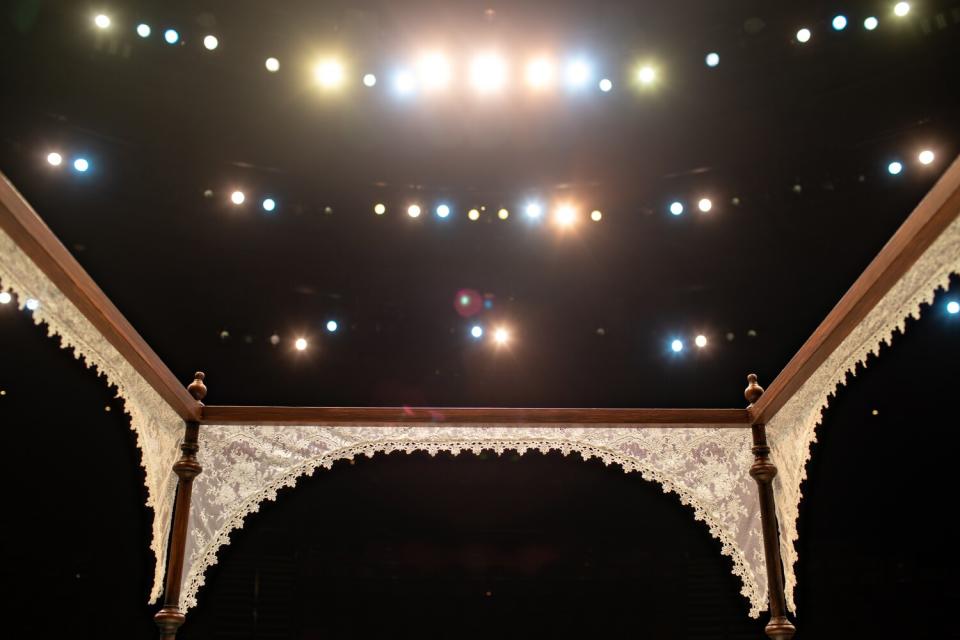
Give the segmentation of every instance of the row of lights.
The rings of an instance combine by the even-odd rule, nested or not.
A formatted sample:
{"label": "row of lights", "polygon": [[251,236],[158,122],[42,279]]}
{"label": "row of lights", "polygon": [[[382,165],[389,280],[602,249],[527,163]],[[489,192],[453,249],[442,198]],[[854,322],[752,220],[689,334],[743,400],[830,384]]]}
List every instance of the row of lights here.
{"label": "row of lights", "polygon": [[[679,338],[674,338],[670,344],[671,351],[675,353],[679,353],[683,351],[685,347],[685,344],[683,340]],[[694,338],[694,343],[696,347],[701,349],[706,347],[708,343],[707,337],[701,333]]]}
{"label": "row of lights", "polygon": [[[924,149],[917,154],[917,161],[924,166],[928,166],[932,164],[936,158],[935,153],[929,149]],[[892,160],[887,166],[888,173],[892,175],[898,175],[902,173],[904,169],[904,166],[902,162],[898,160]]]}
{"label": "row of lights", "polygon": [[[511,338],[511,334],[507,328],[502,326],[494,329],[490,334],[490,338],[494,345],[501,347],[507,345]],[[486,334],[482,324],[475,324],[470,327],[469,334],[475,340],[481,340]],[[294,348],[298,351],[306,351],[309,346],[308,338],[300,336],[294,340]],[[336,331],[336,321],[329,321],[327,324],[327,330],[331,332]],[[279,344],[280,340],[279,336],[275,334],[270,337],[271,344],[275,345]],[[333,323],[334,329],[330,328]]]}
{"label": "row of lights", "polygon": [[[849,23],[848,18],[842,14],[838,14],[833,17],[830,23],[832,28],[836,31],[844,31],[847,27]],[[902,1],[897,3],[893,9],[893,13],[896,17],[902,18],[908,15],[912,7],[909,2]],[[811,29],[807,27],[802,27],[796,32],[795,37],[796,41],[802,44],[809,42],[813,34]],[[879,25],[879,19],[872,15],[865,18],[862,23],[865,30],[870,31],[877,29]]]}
{"label": "row of lights", "polygon": [[[89,160],[82,156],[78,156],[73,159],[72,164],[75,171],[82,173],[87,172],[91,166]],[[64,161],[64,156],[58,152],[54,151],[47,154],[46,159],[48,164],[54,167],[58,167],[62,165]]]}

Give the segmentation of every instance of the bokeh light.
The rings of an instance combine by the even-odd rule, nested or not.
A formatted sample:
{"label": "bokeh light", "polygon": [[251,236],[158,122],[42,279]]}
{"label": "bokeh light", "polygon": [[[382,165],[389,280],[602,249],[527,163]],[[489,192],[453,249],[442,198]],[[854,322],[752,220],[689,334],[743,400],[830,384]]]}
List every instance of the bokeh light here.
{"label": "bokeh light", "polygon": [[343,66],[339,61],[332,59],[327,59],[318,63],[314,70],[315,77],[320,86],[326,89],[333,89],[338,87],[343,83],[344,75],[344,70]]}
{"label": "bokeh light", "polygon": [[172,29],[167,29],[164,33],[164,41],[171,45],[179,43],[180,36],[177,30],[170,28]]}
{"label": "bokeh light", "polygon": [[450,214],[450,207],[445,204],[440,204],[436,209],[436,215],[441,218],[447,218]]}
{"label": "bokeh light", "polygon": [[28,298],[25,302],[25,306],[27,310],[33,311],[37,310],[40,306],[39,300],[32,298]]}
{"label": "bokeh light", "polygon": [[472,221],[476,221],[479,219],[480,215],[479,211],[476,209],[471,209],[468,213],[468,219]]}
{"label": "bokeh light", "polygon": [[110,27],[112,22],[110,17],[104,14],[99,14],[94,17],[94,22],[97,27],[101,29],[106,29]]}
{"label": "bokeh light", "polygon": [[339,326],[337,321],[331,319],[326,322],[326,330],[331,333],[338,331]]}
{"label": "bokeh light", "polygon": [[451,67],[449,62],[443,54],[438,52],[430,52],[421,56],[418,63],[417,68],[421,86],[428,90],[439,90],[444,89],[449,85],[451,77]]}
{"label": "bokeh light", "polygon": [[377,203],[374,207],[374,211],[376,215],[384,215],[386,212],[386,207],[385,205],[381,203]]}
{"label": "bokeh light", "polygon": [[710,211],[712,208],[712,201],[708,198],[703,198],[698,201],[698,208],[700,211],[705,213]]}
{"label": "bokeh light", "polygon": [[230,198],[232,203],[236,205],[240,205],[244,203],[245,199],[245,194],[241,191],[237,190],[232,192]]}
{"label": "bokeh light", "polygon": [[684,347],[683,342],[678,339],[674,339],[671,343],[670,347],[673,352],[678,353],[682,351]]}
{"label": "bokeh light", "polygon": [[506,64],[500,56],[494,53],[486,53],[476,56],[471,66],[471,83],[478,92],[488,94],[500,91],[506,83]]}
{"label": "bokeh light", "polygon": [[531,202],[526,205],[525,210],[526,215],[530,218],[537,219],[542,215],[542,207],[539,203],[535,202]]}
{"label": "bokeh light", "polygon": [[697,335],[695,339],[695,343],[698,348],[704,348],[707,344],[707,340],[706,336],[702,335]]}
{"label": "bokeh light", "polygon": [[82,173],[88,171],[90,164],[88,160],[81,157],[74,160],[73,165],[75,170]]}
{"label": "bokeh light", "polygon": [[12,301],[12,297],[10,293],[6,291],[0,291],[0,304],[8,304]]}
{"label": "bokeh light", "polygon": [[464,288],[456,292],[454,300],[454,308],[458,315],[465,318],[470,317],[482,312],[484,305],[484,299],[480,292],[474,289],[468,288]]}
{"label": "bokeh light", "polygon": [[598,84],[600,91],[607,93],[611,91],[613,87],[613,84],[611,80],[607,78],[602,78]]}
{"label": "bokeh light", "polygon": [[497,345],[505,345],[510,339],[510,334],[505,328],[501,327],[495,330],[494,335],[494,340]]}
{"label": "bokeh light", "polygon": [[374,87],[377,82],[377,77],[372,73],[368,73],[363,76],[362,81],[365,87]]}
{"label": "bokeh light", "polygon": [[498,210],[498,218],[502,220],[506,220],[509,216],[509,212],[506,208],[502,208]]}
{"label": "bokeh light", "polygon": [[682,203],[678,201],[675,201],[670,204],[669,209],[670,213],[675,216],[681,215],[684,211],[684,207]]}
{"label": "bokeh light", "polygon": [[265,60],[265,67],[269,72],[274,73],[278,71],[280,67],[280,64],[278,59],[274,57],[270,57]]}
{"label": "bokeh light", "polygon": [[869,16],[864,20],[863,25],[866,30],[870,31],[874,30],[878,27],[879,23],[878,19],[873,16]]}
{"label": "bokeh light", "polygon": [[408,95],[412,93],[416,87],[416,83],[415,76],[409,70],[399,70],[394,77],[394,86],[397,92],[402,95]]}
{"label": "bokeh light", "polygon": [[203,40],[203,45],[206,50],[212,51],[216,49],[219,45],[219,41],[217,37],[213,35],[206,35]]}
{"label": "bokeh light", "polygon": [[800,28],[796,33],[796,40],[800,43],[805,43],[809,41],[812,36],[812,32],[807,28]]}
{"label": "bokeh light", "polygon": [[574,59],[568,64],[565,71],[565,79],[567,83],[571,88],[578,89],[585,87],[590,80],[592,75],[592,70],[589,64],[584,59]]}
{"label": "bokeh light", "polygon": [[482,326],[478,325],[473,325],[470,330],[470,334],[474,339],[478,339],[482,337],[484,332]]}
{"label": "bokeh light", "polygon": [[834,30],[838,31],[842,31],[847,27],[848,21],[846,17],[842,15],[837,15],[832,19],[831,24]]}
{"label": "bokeh light", "polygon": [[46,159],[49,164],[53,166],[61,166],[63,158],[61,154],[57,152],[52,152],[48,154]]}
{"label": "bokeh light", "polygon": [[525,78],[529,87],[536,90],[542,90],[548,88],[553,84],[554,76],[554,67],[552,61],[544,57],[539,57],[529,61],[526,67],[525,74]]}
{"label": "bokeh light", "polygon": [[572,205],[566,204],[558,207],[555,214],[555,220],[557,224],[563,227],[568,227],[573,225],[576,221],[576,211]]}
{"label": "bokeh light", "polygon": [[151,28],[147,23],[142,23],[137,25],[136,29],[136,33],[142,38],[146,38],[150,36],[152,32]]}
{"label": "bokeh light", "polygon": [[642,65],[637,72],[637,79],[642,86],[649,86],[653,84],[657,78],[657,72],[651,65]]}
{"label": "bokeh light", "polygon": [[899,175],[903,169],[903,165],[898,161],[893,161],[888,164],[887,169],[888,173],[892,175]]}
{"label": "bokeh light", "polygon": [[416,204],[411,204],[407,210],[408,215],[412,218],[416,218],[420,216],[421,212],[421,207]]}
{"label": "bokeh light", "polygon": [[949,301],[946,307],[948,313],[954,315],[960,313],[960,302],[954,301]]}
{"label": "bokeh light", "polygon": [[718,53],[714,52],[711,52],[706,55],[705,61],[707,66],[712,68],[718,66],[720,62],[720,57]]}
{"label": "bokeh light", "polygon": [[265,211],[269,212],[273,212],[276,207],[276,201],[272,198],[267,197],[262,202],[262,207]]}
{"label": "bokeh light", "polygon": [[590,217],[592,221],[597,222],[601,221],[602,217],[602,212],[598,210],[595,210],[591,212]]}
{"label": "bokeh light", "polygon": [[296,339],[295,344],[295,348],[299,351],[304,351],[307,347],[307,340],[301,337]]}
{"label": "bokeh light", "polygon": [[935,159],[934,151],[927,149],[921,151],[918,155],[918,159],[921,164],[926,165],[930,165]]}
{"label": "bokeh light", "polygon": [[898,2],[894,7],[894,14],[899,17],[904,17],[909,13],[911,9],[911,5],[907,2]]}

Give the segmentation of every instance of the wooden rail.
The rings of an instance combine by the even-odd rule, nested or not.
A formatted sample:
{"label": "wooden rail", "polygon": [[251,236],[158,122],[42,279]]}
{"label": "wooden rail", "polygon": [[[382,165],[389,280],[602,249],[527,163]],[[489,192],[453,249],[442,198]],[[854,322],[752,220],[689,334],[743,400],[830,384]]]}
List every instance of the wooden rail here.
{"label": "wooden rail", "polygon": [[829,356],[936,239],[960,214],[960,158],[957,158],[818,327],[750,409],[752,423],[766,424],[800,387]]}
{"label": "wooden rail", "polygon": [[199,403],[192,398],[183,385],[166,366],[23,198],[5,177],[0,173],[0,226],[35,263],[58,288],[166,401],[184,420],[197,420],[199,416]]}

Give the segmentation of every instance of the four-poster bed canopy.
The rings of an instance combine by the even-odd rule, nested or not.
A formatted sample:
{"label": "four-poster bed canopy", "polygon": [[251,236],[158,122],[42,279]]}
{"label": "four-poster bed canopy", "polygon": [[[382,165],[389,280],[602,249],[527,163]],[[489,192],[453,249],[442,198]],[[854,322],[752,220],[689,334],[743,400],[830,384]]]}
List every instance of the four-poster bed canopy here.
{"label": "four-poster bed canopy", "polygon": [[150,600],[164,599],[156,618],[163,637],[174,637],[219,549],[263,501],[273,499],[278,489],[339,459],[390,451],[560,450],[619,464],[626,471],[636,471],[680,497],[720,540],[756,616],[766,607],[772,614],[766,630],[771,638],[790,638],[795,631],[785,614],[794,608],[797,521],[801,485],[820,414],[839,384],[920,310],[960,267],[960,163],[956,160],[764,393],[752,375],[746,391],[747,409],[623,409],[373,408],[206,406],[203,373],[186,390],[6,179],[0,180],[0,287],[16,292],[21,307],[31,298],[39,302],[33,318],[107,378],[123,399],[141,451],[153,521],[151,547],[158,561]]}

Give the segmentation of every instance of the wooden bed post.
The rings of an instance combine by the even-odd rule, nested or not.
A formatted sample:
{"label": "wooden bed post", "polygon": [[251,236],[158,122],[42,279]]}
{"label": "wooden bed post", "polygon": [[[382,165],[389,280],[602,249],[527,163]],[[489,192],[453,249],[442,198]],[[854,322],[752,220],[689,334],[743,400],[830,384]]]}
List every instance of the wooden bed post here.
{"label": "wooden bed post", "polygon": [[[772,482],[777,473],[777,467],[769,460],[769,448],[764,424],[753,424],[752,431],[754,461],[750,469],[750,475],[757,481],[758,489],[763,539],[768,582],[770,619],[765,628],[767,636],[774,640],[789,640],[795,635],[795,627],[787,618],[778,530]],[[748,402],[752,405],[760,398],[764,391],[758,383],[756,374],[749,374],[747,387],[744,393]]]}
{"label": "wooden bed post", "polygon": [[[162,640],[173,640],[179,628],[185,620],[185,616],[179,609],[186,538],[189,518],[193,479],[203,471],[196,458],[198,447],[199,421],[186,421],[184,438],[181,444],[181,457],[173,464],[173,469],[178,477],[178,482],[166,570],[163,607],[155,614],[154,618]],[[194,381],[188,386],[188,390],[193,398],[199,402],[205,397],[207,390],[203,381],[205,376],[203,372],[196,372]]]}

